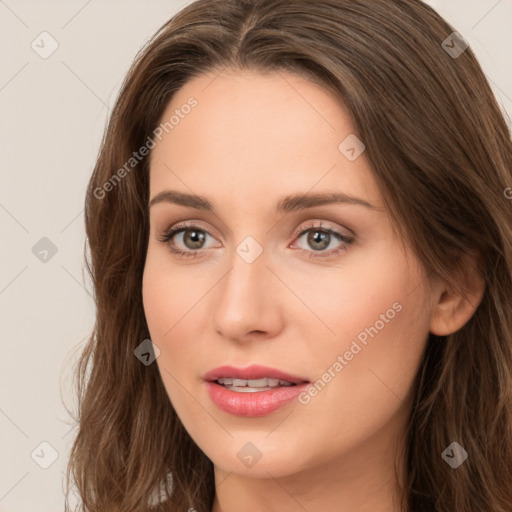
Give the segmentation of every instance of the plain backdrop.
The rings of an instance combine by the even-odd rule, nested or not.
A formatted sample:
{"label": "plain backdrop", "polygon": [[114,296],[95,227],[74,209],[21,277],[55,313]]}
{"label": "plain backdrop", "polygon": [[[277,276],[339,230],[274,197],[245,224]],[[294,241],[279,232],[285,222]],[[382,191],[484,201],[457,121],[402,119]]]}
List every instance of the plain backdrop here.
{"label": "plain backdrop", "polygon": [[[83,209],[85,189],[93,167],[105,125],[123,79],[135,55],[157,28],[189,2],[154,0],[62,0],[58,1],[0,0],[0,129],[1,151],[0,225],[1,229],[0,278],[1,345],[0,372],[0,512],[54,512],[64,510],[63,476],[75,430],[63,404],[73,407],[71,370],[94,324],[92,289],[85,270],[83,253],[85,240]],[[429,2],[459,31],[474,50],[504,111],[512,115],[512,69],[509,62],[512,51],[512,0],[439,0]]]}

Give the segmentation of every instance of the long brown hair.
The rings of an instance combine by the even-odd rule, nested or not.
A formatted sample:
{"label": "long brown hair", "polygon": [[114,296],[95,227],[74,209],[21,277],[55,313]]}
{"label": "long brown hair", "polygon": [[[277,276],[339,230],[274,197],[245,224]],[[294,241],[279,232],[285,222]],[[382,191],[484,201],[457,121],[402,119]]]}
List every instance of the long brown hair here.
{"label": "long brown hair", "polygon": [[[170,402],[156,364],[145,366],[134,355],[135,348],[150,336],[143,311],[141,285],[148,239],[148,157],[134,163],[129,158],[152,138],[168,102],[179,88],[196,75],[228,68],[264,72],[292,71],[333,91],[348,108],[366,148],[366,156],[400,238],[407,241],[428,273],[453,283],[466,254],[479,254],[478,271],[486,282],[483,298],[472,318],[458,331],[442,338],[430,334],[414,387],[405,458],[408,470],[402,492],[406,509],[418,511],[422,502],[438,512],[511,512],[512,500],[512,203],[505,192],[512,184],[512,143],[506,121],[470,47],[455,56],[446,47],[463,49],[452,28],[434,10],[417,0],[199,0],[189,5],[161,27],[138,55],[124,82],[107,127],[85,200],[85,224],[91,260],[85,259],[94,286],[97,309],[94,330],[76,368],[79,428],[68,464],[67,493],[73,480],[85,511],[211,511],[215,489],[212,463],[187,434]],[[455,440],[468,452],[468,460],[453,470],[440,455]],[[163,501],[150,504],[157,492],[162,492]]]}

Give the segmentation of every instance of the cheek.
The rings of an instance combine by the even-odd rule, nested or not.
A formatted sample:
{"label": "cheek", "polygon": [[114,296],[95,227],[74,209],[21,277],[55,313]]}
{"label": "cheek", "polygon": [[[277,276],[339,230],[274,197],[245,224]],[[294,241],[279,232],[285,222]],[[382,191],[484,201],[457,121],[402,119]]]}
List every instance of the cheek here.
{"label": "cheek", "polygon": [[[397,248],[383,240],[367,250],[347,254],[338,267],[334,268],[320,266],[314,269],[299,272],[296,267],[283,268],[283,281],[293,283],[293,291],[302,301],[293,301],[298,304],[290,317],[290,325],[300,326],[301,338],[306,339],[309,345],[313,342],[318,348],[318,338],[321,338],[322,353],[330,353],[348,350],[352,340],[358,339],[362,346],[374,338],[382,339],[387,337],[392,344],[402,338],[396,335],[404,329],[408,330],[415,325],[408,325],[412,315],[415,321],[422,317],[422,311],[426,317],[429,309],[425,306],[422,285],[423,273],[415,261],[409,261]],[[309,312],[305,311],[304,305],[308,308]],[[313,329],[318,333],[314,337]]]}
{"label": "cheek", "polygon": [[308,414],[312,422],[327,421],[337,432],[358,438],[363,438],[385,425],[404,407],[419,366],[428,335],[428,308],[420,287],[412,293],[409,285],[396,282],[391,292],[386,286],[378,290],[374,287],[371,301],[362,294],[355,303],[347,304],[343,315],[339,315],[335,328],[342,334],[320,352],[316,359],[316,368],[320,369],[316,376],[315,393],[306,408],[310,407]]}
{"label": "cheek", "polygon": [[[310,319],[300,320],[297,327],[306,343],[303,348],[319,381],[316,394],[311,399],[312,422],[315,418],[314,410],[330,411],[334,418],[339,419],[339,413],[331,407],[333,403],[342,402],[347,413],[350,409],[356,418],[362,414],[361,405],[365,403],[365,411],[381,411],[382,415],[390,414],[406,397],[417,371],[428,334],[429,320],[431,312],[424,286],[424,274],[414,261],[409,262],[399,251],[378,251],[375,257],[351,261],[350,272],[340,272],[338,277],[327,279],[319,275],[312,289],[310,278],[296,277],[295,282],[298,293],[307,298],[316,315],[328,329]],[[315,337],[311,327],[323,334]]]}
{"label": "cheek", "polygon": [[[142,291],[144,310],[149,329],[155,341],[159,340],[163,341],[172,339],[182,323],[186,324],[195,313],[194,309],[204,295],[208,278],[195,280],[188,272],[180,272],[176,267],[170,265],[170,256],[164,251],[149,248],[142,281]],[[194,281],[202,284],[201,289],[193,285]],[[204,277],[204,272],[200,275]]]}
{"label": "cheek", "polygon": [[173,403],[182,398],[184,383],[188,386],[193,382],[194,387],[199,381],[201,367],[198,363],[204,351],[203,338],[212,339],[206,331],[206,324],[211,316],[208,292],[219,279],[212,272],[192,265],[181,271],[175,265],[171,265],[169,255],[164,251],[149,249],[142,282],[142,291],[144,311],[151,339],[160,351],[157,363],[168,393]]}
{"label": "cheek", "polygon": [[185,373],[192,367],[186,362],[191,355],[187,353],[191,347],[187,340],[187,323],[194,314],[193,304],[198,302],[197,293],[193,293],[186,282],[180,282],[179,273],[172,274],[161,257],[152,257],[149,250],[142,282],[142,292],[145,315],[151,340],[159,348],[160,353],[156,361],[169,398],[175,410],[180,411],[186,410],[191,406],[188,397],[183,392],[182,384],[192,375]]}

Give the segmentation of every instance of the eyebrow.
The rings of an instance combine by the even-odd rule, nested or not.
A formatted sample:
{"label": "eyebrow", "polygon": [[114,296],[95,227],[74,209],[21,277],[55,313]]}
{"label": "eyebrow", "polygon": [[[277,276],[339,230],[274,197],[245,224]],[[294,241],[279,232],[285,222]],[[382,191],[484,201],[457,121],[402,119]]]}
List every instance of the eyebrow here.
{"label": "eyebrow", "polygon": [[[340,203],[345,204],[360,205],[373,210],[382,211],[382,208],[376,206],[362,199],[339,192],[333,193],[299,193],[286,196],[279,200],[275,208],[277,213],[282,212],[287,213],[293,211],[297,211],[322,205]],[[211,201],[204,197],[192,194],[170,190],[166,189],[159,193],[150,200],[149,206],[150,208],[156,204],[163,203],[170,203],[214,213],[215,209]]]}

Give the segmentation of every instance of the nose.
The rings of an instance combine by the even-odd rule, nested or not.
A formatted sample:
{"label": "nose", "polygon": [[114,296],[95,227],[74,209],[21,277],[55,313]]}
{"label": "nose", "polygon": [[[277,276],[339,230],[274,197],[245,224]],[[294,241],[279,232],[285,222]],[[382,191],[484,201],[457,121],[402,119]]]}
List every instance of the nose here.
{"label": "nose", "polygon": [[283,297],[284,285],[275,275],[275,270],[269,267],[269,258],[264,250],[254,261],[248,262],[235,252],[231,261],[231,268],[219,284],[213,297],[214,310],[213,315],[214,330],[221,336],[228,339],[241,342],[253,339],[271,338],[277,336],[283,327],[283,310],[281,302]]}

